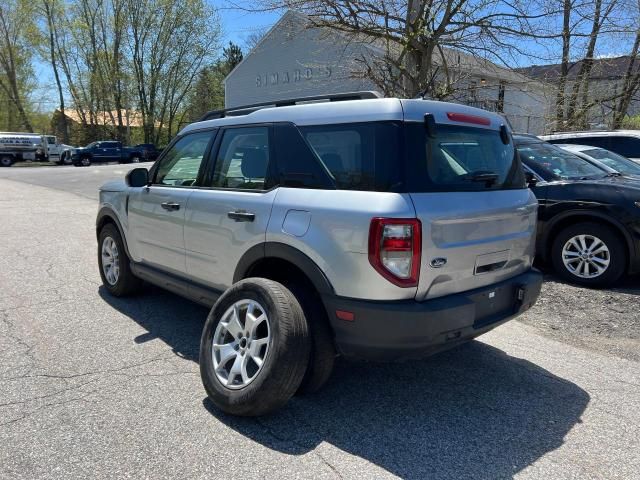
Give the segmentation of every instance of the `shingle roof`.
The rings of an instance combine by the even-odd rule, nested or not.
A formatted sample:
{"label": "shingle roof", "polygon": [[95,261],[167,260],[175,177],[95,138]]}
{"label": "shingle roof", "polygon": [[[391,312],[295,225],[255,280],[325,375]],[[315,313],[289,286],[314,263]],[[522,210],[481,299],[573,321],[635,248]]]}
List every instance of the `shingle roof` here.
{"label": "shingle roof", "polygon": [[[591,77],[593,79],[617,79],[623,77],[627,70],[630,56],[619,56],[621,57],[595,59],[594,62]],[[519,72],[530,77],[545,81],[552,82],[560,78],[561,64],[551,64],[549,65],[535,65],[528,67],[518,69]],[[572,80],[576,78],[580,70],[584,60],[569,63],[568,79]],[[640,68],[640,62],[636,62],[635,71]]]}

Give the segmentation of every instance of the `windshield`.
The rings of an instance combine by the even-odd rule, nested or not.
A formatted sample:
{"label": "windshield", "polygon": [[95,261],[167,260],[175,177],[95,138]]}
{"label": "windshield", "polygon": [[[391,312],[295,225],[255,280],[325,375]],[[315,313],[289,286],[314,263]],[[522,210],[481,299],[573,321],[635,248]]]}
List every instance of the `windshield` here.
{"label": "windshield", "polygon": [[609,167],[621,173],[626,174],[640,175],[640,165],[627,158],[605,149],[597,148],[582,151],[583,154],[599,161]]}
{"label": "windshield", "polygon": [[85,146],[84,148],[91,148],[97,146],[99,142],[93,142]]}
{"label": "windshield", "polygon": [[480,128],[446,125],[437,125],[434,137],[427,136],[424,124],[413,124],[408,127],[409,137],[407,141],[409,146],[410,166],[415,161],[419,162],[420,180],[422,186],[417,185],[412,188],[413,191],[459,191],[524,188],[524,178],[521,165],[516,155],[512,140],[506,146],[502,141],[499,131]]}
{"label": "windshield", "polygon": [[607,174],[606,172],[585,160],[554,145],[542,142],[523,144],[518,146],[518,151],[523,162],[533,169],[539,172],[541,171],[555,178],[566,179],[573,179],[589,177],[601,177]]}

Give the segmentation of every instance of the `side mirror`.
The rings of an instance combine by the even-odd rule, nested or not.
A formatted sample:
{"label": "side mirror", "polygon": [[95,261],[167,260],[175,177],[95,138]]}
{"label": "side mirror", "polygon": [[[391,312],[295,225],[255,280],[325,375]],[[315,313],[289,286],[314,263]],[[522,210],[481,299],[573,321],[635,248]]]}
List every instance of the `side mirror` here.
{"label": "side mirror", "polygon": [[526,183],[529,188],[531,188],[535,187],[538,181],[534,174],[532,172],[526,171],[525,172],[525,177]]}
{"label": "side mirror", "polygon": [[128,172],[125,178],[126,184],[131,187],[143,187],[148,185],[149,181],[149,171],[145,168],[135,168]]}

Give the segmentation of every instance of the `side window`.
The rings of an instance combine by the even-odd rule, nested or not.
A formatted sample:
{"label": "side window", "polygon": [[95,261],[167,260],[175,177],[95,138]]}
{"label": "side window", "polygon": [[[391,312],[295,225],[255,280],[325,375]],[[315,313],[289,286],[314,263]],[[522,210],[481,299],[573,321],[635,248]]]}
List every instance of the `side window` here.
{"label": "side window", "polygon": [[191,186],[195,184],[206,150],[213,134],[213,131],[204,131],[185,135],[170,148],[160,162],[156,171],[154,184],[172,186]]}
{"label": "side window", "polygon": [[622,156],[635,158],[640,157],[640,138],[617,136],[615,137],[610,137],[610,144],[608,148],[609,149]]}
{"label": "side window", "polygon": [[213,176],[212,187],[260,190],[264,189],[267,175],[269,160],[269,127],[242,127],[240,128],[231,128],[224,130],[217,157]]}

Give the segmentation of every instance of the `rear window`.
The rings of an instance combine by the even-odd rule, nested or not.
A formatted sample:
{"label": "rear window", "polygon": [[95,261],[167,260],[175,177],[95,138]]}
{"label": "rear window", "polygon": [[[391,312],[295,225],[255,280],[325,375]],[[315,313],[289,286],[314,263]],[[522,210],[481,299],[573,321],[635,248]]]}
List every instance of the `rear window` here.
{"label": "rear window", "polygon": [[504,145],[498,131],[479,128],[448,125],[437,125],[434,137],[427,136],[424,124],[407,124],[408,167],[411,191],[471,191],[493,189],[518,189],[525,188],[524,174],[513,145],[513,140]]}
{"label": "rear window", "polygon": [[600,177],[607,175],[605,171],[597,167],[585,160],[556,146],[546,143],[541,142],[537,143],[528,143],[519,145],[518,150],[521,158],[524,163],[547,180],[556,179],[574,179]]}
{"label": "rear window", "polygon": [[402,166],[400,161],[402,157],[401,136],[402,129],[400,124],[393,122],[361,123],[299,127],[300,132],[319,160],[330,174],[337,189],[379,191],[399,191],[402,187]]}

